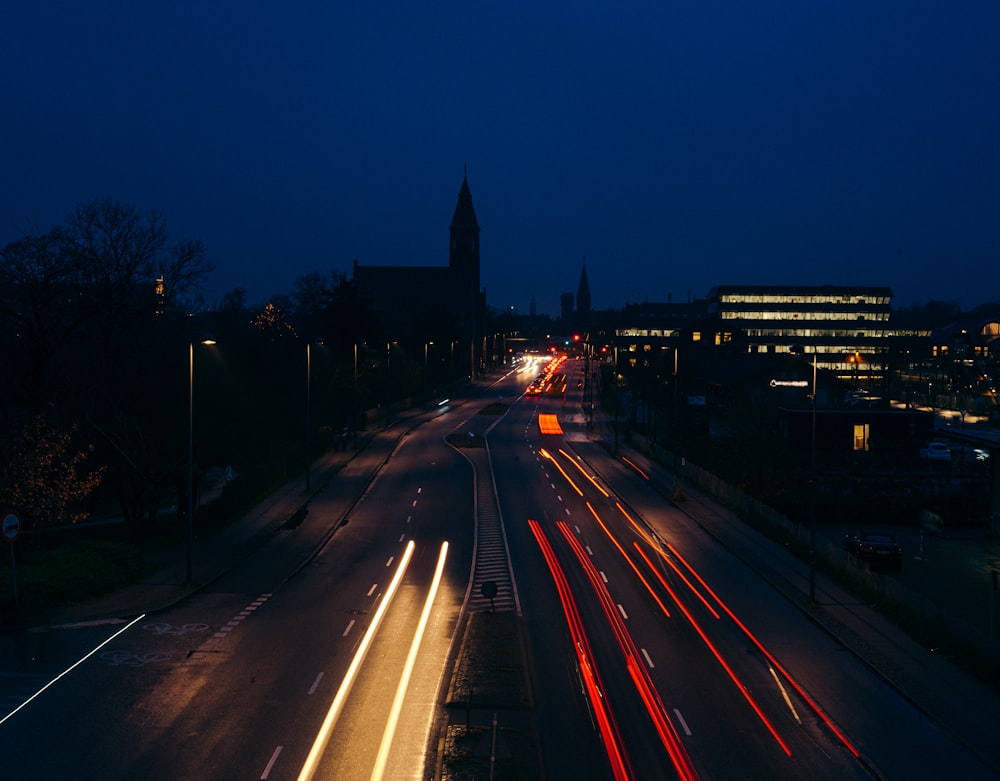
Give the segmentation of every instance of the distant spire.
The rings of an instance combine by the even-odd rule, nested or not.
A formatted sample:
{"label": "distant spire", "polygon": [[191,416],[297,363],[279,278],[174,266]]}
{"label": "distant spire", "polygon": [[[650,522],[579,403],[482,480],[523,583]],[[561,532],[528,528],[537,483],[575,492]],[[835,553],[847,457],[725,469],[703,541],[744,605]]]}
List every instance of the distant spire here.
{"label": "distant spire", "polygon": [[466,175],[463,179],[456,207],[451,224],[451,230],[474,232],[478,237],[479,227],[472,202],[472,198]]}

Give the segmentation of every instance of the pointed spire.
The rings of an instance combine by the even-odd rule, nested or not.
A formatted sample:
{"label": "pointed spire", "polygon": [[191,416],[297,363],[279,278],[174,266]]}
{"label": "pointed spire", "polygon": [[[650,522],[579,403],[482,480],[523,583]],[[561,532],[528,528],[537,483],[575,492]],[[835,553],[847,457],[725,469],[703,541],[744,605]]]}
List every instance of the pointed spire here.
{"label": "pointed spire", "polygon": [[467,165],[466,167],[466,175],[464,176],[452,222],[450,227],[452,231],[473,231],[478,233],[479,227],[472,202],[471,190],[470,190],[467,179]]}

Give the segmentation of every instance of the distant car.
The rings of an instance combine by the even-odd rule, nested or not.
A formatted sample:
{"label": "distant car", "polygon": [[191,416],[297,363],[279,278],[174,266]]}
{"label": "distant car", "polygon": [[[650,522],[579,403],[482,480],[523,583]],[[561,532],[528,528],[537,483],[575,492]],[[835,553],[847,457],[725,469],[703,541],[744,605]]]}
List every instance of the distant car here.
{"label": "distant car", "polygon": [[943,442],[930,442],[927,447],[920,449],[920,456],[925,459],[935,461],[951,461],[951,452],[947,445]]}
{"label": "distant car", "polygon": [[976,461],[985,462],[989,460],[990,454],[988,450],[980,448],[976,448],[972,450]]}
{"label": "distant car", "polygon": [[900,569],[902,565],[902,549],[893,536],[882,533],[865,533],[850,533],[845,535],[844,544],[846,550],[861,560],[873,565],[884,566],[889,568]]}

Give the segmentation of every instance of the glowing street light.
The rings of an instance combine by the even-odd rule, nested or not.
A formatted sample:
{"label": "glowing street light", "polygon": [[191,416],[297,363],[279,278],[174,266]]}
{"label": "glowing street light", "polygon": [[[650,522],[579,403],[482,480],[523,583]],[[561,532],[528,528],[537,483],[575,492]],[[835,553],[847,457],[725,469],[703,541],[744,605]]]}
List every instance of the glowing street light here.
{"label": "glowing street light", "polygon": [[[190,584],[193,580],[193,514],[194,510],[193,495],[193,394],[194,372],[194,343],[192,340],[189,344],[189,425],[187,479],[187,505],[186,512],[187,516],[186,543],[186,583]],[[201,344],[210,346],[216,344],[215,340],[210,334],[206,334],[200,341]]]}

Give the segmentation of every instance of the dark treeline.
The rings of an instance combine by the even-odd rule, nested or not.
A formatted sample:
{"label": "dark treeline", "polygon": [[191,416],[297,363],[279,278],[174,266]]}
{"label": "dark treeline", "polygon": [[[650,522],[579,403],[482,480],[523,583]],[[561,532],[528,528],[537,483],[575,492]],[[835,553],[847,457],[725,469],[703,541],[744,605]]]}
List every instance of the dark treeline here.
{"label": "dark treeline", "polygon": [[[185,506],[190,424],[193,436],[195,493],[227,465],[248,490],[259,492],[305,468],[306,456],[340,445],[361,419],[452,379],[459,370],[442,349],[393,340],[384,334],[372,309],[343,274],[315,272],[298,279],[292,293],[251,309],[241,288],[234,289],[212,307],[206,306],[201,292],[212,269],[200,241],[170,239],[163,216],[106,198],[80,204],[65,223],[45,233],[36,231],[0,249],[0,337],[3,347],[3,383],[0,387],[0,446],[6,455],[0,485],[0,505],[18,513],[28,534],[101,516],[123,516],[127,533],[138,535],[171,523],[164,510]],[[202,344],[208,333],[216,344]]]}

